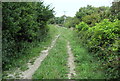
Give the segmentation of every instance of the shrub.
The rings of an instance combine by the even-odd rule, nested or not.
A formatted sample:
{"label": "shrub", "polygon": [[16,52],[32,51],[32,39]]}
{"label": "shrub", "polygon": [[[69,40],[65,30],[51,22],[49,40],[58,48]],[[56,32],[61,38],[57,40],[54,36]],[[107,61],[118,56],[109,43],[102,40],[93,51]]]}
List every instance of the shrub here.
{"label": "shrub", "polygon": [[[107,19],[104,19],[102,22],[98,23],[93,27],[89,27],[88,29],[88,26],[83,22],[79,25],[76,26],[76,28],[77,28],[79,32],[79,36],[81,40],[81,43],[86,47],[90,50],[88,51],[95,53],[95,57],[96,55],[98,59],[102,62],[103,62],[103,66],[106,70],[105,69],[106,75],[106,77],[109,78],[118,78],[120,75],[118,74],[119,66],[120,68],[119,63],[119,55],[120,45],[119,47],[120,41],[120,32],[119,34],[120,28],[120,21],[118,20],[113,21],[115,22],[111,22]],[[86,25],[87,29],[85,30],[82,29],[85,28]]]}
{"label": "shrub", "polygon": [[79,23],[81,24],[76,25],[76,28],[80,31],[84,31],[88,30],[89,26],[84,22]]}
{"label": "shrub", "polygon": [[37,42],[35,41],[41,41],[46,37],[48,30],[48,28],[46,26],[48,20],[53,17],[53,10],[48,7],[50,6],[45,6],[44,7],[43,2],[10,2],[3,2],[2,5],[2,13],[3,18],[2,25],[3,23],[2,34],[3,35],[2,42],[2,47],[3,65],[3,70],[7,69],[14,65],[14,63],[12,61],[19,58],[21,56],[28,53],[27,49],[30,48],[31,48],[36,45],[33,44]]}

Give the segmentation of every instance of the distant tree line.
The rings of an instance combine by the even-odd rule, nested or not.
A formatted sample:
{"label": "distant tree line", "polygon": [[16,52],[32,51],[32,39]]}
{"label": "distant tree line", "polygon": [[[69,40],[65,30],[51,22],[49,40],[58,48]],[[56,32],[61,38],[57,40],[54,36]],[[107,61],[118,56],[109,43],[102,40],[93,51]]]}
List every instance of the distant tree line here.
{"label": "distant tree line", "polygon": [[120,7],[120,2],[113,2],[111,7],[107,7],[103,6],[99,7],[94,7],[90,5],[88,5],[85,7],[81,7],[76,13],[75,17],[70,17],[66,16],[66,19],[64,23],[64,15],[60,17],[55,17],[52,19],[50,21],[51,24],[59,24],[66,27],[75,27],[75,25],[80,23],[82,21],[86,23],[90,26],[95,26],[95,23],[98,23],[104,19],[109,19],[110,21],[114,21],[114,19],[119,19],[120,21],[120,9],[119,5]]}

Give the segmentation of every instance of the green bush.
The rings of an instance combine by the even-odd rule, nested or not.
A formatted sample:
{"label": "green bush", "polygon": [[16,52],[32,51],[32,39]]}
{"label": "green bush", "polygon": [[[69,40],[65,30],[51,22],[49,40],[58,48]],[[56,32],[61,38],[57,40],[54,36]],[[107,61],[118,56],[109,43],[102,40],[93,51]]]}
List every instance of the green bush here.
{"label": "green bush", "polygon": [[80,31],[84,31],[88,30],[89,26],[84,22],[79,23],[81,24],[76,25],[76,28]]}
{"label": "green bush", "polygon": [[81,23],[82,21],[86,23],[90,26],[95,26],[95,23],[99,23],[101,21],[105,18],[107,18],[111,19],[110,14],[111,16],[110,7],[100,6],[102,7],[94,7],[90,5],[88,5],[85,7],[80,8],[78,12],[77,11],[75,17],[78,18]]}
{"label": "green bush", "polygon": [[99,14],[95,13],[93,13],[93,14],[85,16],[82,18],[82,21],[86,23],[90,26],[95,26],[95,23],[99,23],[101,19]]}
{"label": "green bush", "polygon": [[3,18],[2,25],[3,23],[2,34],[2,47],[3,65],[3,70],[7,69],[15,65],[13,61],[23,55],[28,53],[27,49],[34,47],[36,42],[38,41],[42,41],[46,36],[48,31],[48,29],[46,25],[48,20],[53,17],[53,9],[50,9],[49,6],[45,6],[44,7],[43,2],[3,2],[2,5],[2,13]]}
{"label": "green bush", "polygon": [[72,17],[67,17],[63,25],[68,28],[73,27],[75,28],[75,25],[79,23],[79,22],[78,18]]}
{"label": "green bush", "polygon": [[[119,66],[120,68],[119,64],[119,60],[120,40],[119,41],[120,37],[120,21],[118,20],[113,21],[115,22],[111,22],[107,19],[105,19],[101,22],[99,23],[95,23],[97,24],[93,27],[89,27],[88,29],[88,26],[83,22],[80,24],[76,26],[77,30],[79,31],[78,35],[81,40],[81,43],[86,47],[90,50],[88,51],[95,53],[95,57],[96,55],[98,59],[102,62],[103,62],[103,68],[105,68],[106,76],[108,78],[118,78],[120,75],[118,74]],[[87,27],[87,29],[86,30],[82,30],[85,28]]]}

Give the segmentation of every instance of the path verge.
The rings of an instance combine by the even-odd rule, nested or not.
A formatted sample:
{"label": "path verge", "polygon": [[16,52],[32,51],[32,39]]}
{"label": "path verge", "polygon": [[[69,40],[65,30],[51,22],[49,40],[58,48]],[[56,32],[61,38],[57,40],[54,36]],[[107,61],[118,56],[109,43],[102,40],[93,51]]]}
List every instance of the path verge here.
{"label": "path verge", "polygon": [[68,65],[69,69],[68,78],[70,79],[76,75],[75,71],[74,68],[75,70],[74,58],[73,54],[71,50],[70,43],[71,42],[67,41],[67,47],[68,51],[67,51],[69,56],[68,59]]}
{"label": "path verge", "polygon": [[40,54],[40,55],[35,61],[33,65],[30,64],[32,63],[28,63],[28,65],[29,69],[23,72],[22,73],[22,77],[21,75],[22,79],[32,79],[32,76],[34,73],[38,68],[39,66],[40,68],[41,63],[46,57],[49,53],[49,50],[53,48],[56,42],[56,41],[60,35],[57,35],[53,41],[52,40],[51,46],[47,48],[47,49],[42,51]]}
{"label": "path verge", "polygon": [[68,79],[67,73],[68,75],[68,69],[69,71],[67,64],[67,59],[68,57],[66,44],[67,44],[64,36],[63,35],[63,31],[61,30],[65,30],[63,28],[59,28],[59,30],[61,34],[57,41],[56,42],[55,46],[50,50],[48,55],[45,59],[41,64],[41,65],[36,71],[32,77],[32,79],[53,79],[51,80],[56,79]]}

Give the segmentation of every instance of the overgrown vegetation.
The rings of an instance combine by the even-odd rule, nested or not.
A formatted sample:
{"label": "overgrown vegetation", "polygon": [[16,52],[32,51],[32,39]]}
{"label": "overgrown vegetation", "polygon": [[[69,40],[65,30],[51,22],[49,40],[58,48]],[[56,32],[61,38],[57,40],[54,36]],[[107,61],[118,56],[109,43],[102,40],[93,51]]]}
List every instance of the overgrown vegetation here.
{"label": "overgrown vegetation", "polygon": [[104,68],[106,73],[106,78],[116,78],[120,77],[119,72],[119,67],[120,69],[119,63],[120,59],[119,54],[120,46],[120,32],[119,34],[120,29],[120,25],[119,14],[120,8],[118,7],[120,4],[120,2],[113,2],[112,6],[110,7],[100,7],[96,8],[89,5],[86,7],[80,8],[78,12],[77,12],[75,17],[77,17],[80,21],[80,23],[76,25],[77,32],[78,34],[78,38],[83,46],[88,48],[88,51],[94,54],[97,58],[102,64],[102,68]]}
{"label": "overgrown vegetation", "polygon": [[104,19],[109,19],[110,21],[114,21],[114,19],[120,19],[120,15],[119,11],[120,13],[120,7],[119,9],[120,2],[113,2],[111,7],[107,7],[103,6],[99,7],[94,7],[90,5],[85,6],[87,7],[82,7],[76,12],[75,17],[71,17],[64,15],[60,17],[56,17],[52,19],[51,19],[50,23],[55,24],[59,24],[61,26],[70,27],[68,28],[73,27],[75,28],[75,25],[78,24],[83,21],[83,22],[87,23],[90,27],[95,26],[95,23],[99,23],[100,22]]}
{"label": "overgrown vegetation", "polygon": [[[18,59],[14,61],[13,61],[15,65],[16,63],[16,66],[14,66],[11,68],[9,69],[11,70],[6,70],[1,73],[3,74],[2,77],[4,79],[11,79],[20,78],[19,74],[20,76],[20,71],[24,71],[28,69],[28,65],[27,64],[28,62],[32,64],[33,64],[35,60],[40,54],[42,50],[45,50],[49,45],[50,47],[51,42],[54,38],[58,32],[58,29],[53,27],[54,26],[49,25],[51,26],[47,26],[49,27],[49,30],[48,34],[50,35],[47,35],[46,40],[39,42],[38,41],[38,45],[37,43],[35,47],[31,48],[28,50],[26,51],[29,51],[29,54],[23,55],[18,58],[20,59]],[[13,76],[9,76],[9,74],[13,74],[15,76],[11,77]],[[18,70],[19,67],[20,70]]]}
{"label": "overgrown vegetation", "polygon": [[98,23],[94,26],[93,27],[89,27],[86,23],[82,22],[78,25],[76,27],[78,31],[78,35],[81,43],[82,44],[89,49],[89,52],[91,52],[95,53],[95,55],[99,60],[100,61],[103,63],[103,68],[105,69],[107,78],[118,78],[120,76],[118,72],[120,66],[119,65],[119,58],[120,42],[119,37],[120,39],[120,32],[119,34],[120,28],[120,21],[118,20],[113,21],[115,22],[111,22],[107,19],[104,19],[102,22]]}
{"label": "overgrown vegetation", "polygon": [[3,38],[2,39],[2,54],[3,70],[8,70],[13,67],[20,67],[18,63],[17,65],[15,61],[23,56],[30,55],[32,54],[29,50],[37,46],[39,42],[45,41],[46,38],[49,37],[48,30],[49,32],[49,28],[46,25],[48,20],[53,17],[53,9],[51,9],[50,10],[49,5],[44,7],[43,2],[25,2],[27,3],[21,2],[3,2],[2,5],[2,10],[3,18],[2,25],[3,23],[2,34]]}
{"label": "overgrown vegetation", "polygon": [[67,67],[67,60],[68,56],[67,53],[66,41],[63,35],[64,35],[63,32],[64,31],[66,30],[62,28],[59,28],[53,26],[53,28],[57,30],[58,28],[58,31],[57,35],[60,34],[60,36],[57,40],[53,48],[50,50],[48,55],[42,63],[40,67],[38,69],[33,76],[33,79],[67,79],[68,68]]}
{"label": "overgrown vegetation", "polygon": [[118,2],[113,2],[111,8],[110,7],[111,15],[112,13],[111,19],[115,19],[116,18],[120,20],[120,1]]}
{"label": "overgrown vegetation", "polygon": [[49,52],[49,54],[42,63],[38,70],[37,70],[33,76],[33,79],[57,79],[55,78],[60,79],[68,79],[67,75],[69,72],[69,67],[67,65],[68,61],[67,46],[67,41],[70,41],[70,45],[72,49],[72,51],[75,57],[75,68],[76,66],[75,70],[77,75],[76,76],[72,76],[72,79],[103,79],[105,78],[105,74],[102,68],[101,67],[101,63],[97,61],[94,57],[87,52],[87,49],[81,46],[81,43],[77,42],[80,41],[76,39],[78,39],[76,36],[77,33],[76,32],[69,29],[65,29],[64,27],[62,28],[58,28],[54,26],[52,27],[58,31],[58,33],[61,33],[59,38],[57,40],[55,45]]}
{"label": "overgrown vegetation", "polygon": [[[66,65],[68,56],[67,58],[66,40],[69,40],[75,57],[76,69],[77,76],[76,76],[72,78],[83,79],[100,79],[105,78],[109,79],[118,78],[120,77],[119,71],[120,65],[119,67],[120,59],[120,6],[120,2],[113,2],[111,7],[104,7],[106,6],[98,7],[94,7],[90,5],[85,6],[87,7],[82,7],[76,12],[75,17],[69,17],[64,15],[60,17],[54,17],[53,13],[53,9],[50,9],[50,5],[46,6],[44,6],[43,2],[25,2],[27,3],[21,2],[3,2],[2,5],[2,12],[3,16],[2,27],[3,25],[2,32],[2,64],[3,72],[5,75],[3,74],[3,77],[6,78],[7,71],[10,70],[15,67],[18,68],[22,68],[20,69],[25,70],[28,68],[25,64],[30,60],[28,59],[32,59],[31,63],[35,62],[32,58],[39,55],[39,52],[44,49],[44,47],[48,46],[55,35],[61,33],[61,36],[56,43],[55,47],[54,48],[50,50],[50,53],[43,63],[42,63],[40,68],[37,70],[33,76],[34,79],[67,79],[66,76],[67,78],[68,69]],[[63,28],[58,28],[52,26],[54,25],[47,26],[48,22],[50,24],[56,24],[60,26],[66,26]],[[71,28],[71,26],[73,30],[68,29],[66,28]],[[83,45],[86,48],[82,48]]]}
{"label": "overgrown vegetation", "polygon": [[[119,48],[120,40],[120,32],[119,34],[120,28],[119,14],[120,10],[120,2],[113,2],[111,7],[104,7],[106,6],[99,7],[94,7],[90,5],[88,5],[85,7],[81,7],[78,12],[77,11],[75,17],[68,17],[64,18],[65,16],[64,14],[61,18],[63,19],[60,21],[63,21],[62,26],[68,27],[69,28],[73,27],[73,28],[77,29],[78,36],[79,40],[83,46],[87,47],[89,52],[92,52],[98,59],[102,64],[104,69],[108,69],[106,71],[106,78],[118,78],[120,75],[118,74],[119,70],[119,61],[120,61],[119,57],[119,53],[120,47]],[[58,20],[59,22],[59,19]]]}
{"label": "overgrown vegetation", "polygon": [[90,26],[94,26],[96,22],[97,23],[98,23],[105,18],[109,18],[110,14],[110,8],[108,7],[103,7],[105,6],[99,7],[94,7],[90,5],[87,5],[87,7],[83,7],[79,9],[80,10],[76,13],[76,17],[80,20],[80,23],[82,21],[86,23]]}
{"label": "overgrown vegetation", "polygon": [[69,29],[65,30],[63,31],[65,31],[64,34],[65,39],[69,41],[70,43],[71,49],[73,54],[75,58],[75,66],[76,76],[73,76],[72,79],[105,79],[105,74],[104,70],[101,66],[102,63],[97,61],[96,57],[93,57],[93,54],[88,52],[87,48],[82,46],[83,45],[79,42],[81,41],[77,39],[80,37],[76,36],[79,34],[77,32]]}

